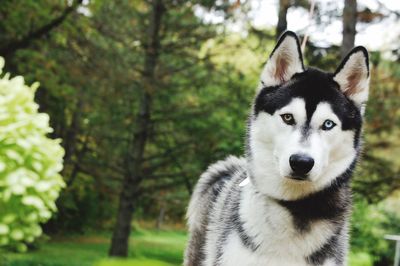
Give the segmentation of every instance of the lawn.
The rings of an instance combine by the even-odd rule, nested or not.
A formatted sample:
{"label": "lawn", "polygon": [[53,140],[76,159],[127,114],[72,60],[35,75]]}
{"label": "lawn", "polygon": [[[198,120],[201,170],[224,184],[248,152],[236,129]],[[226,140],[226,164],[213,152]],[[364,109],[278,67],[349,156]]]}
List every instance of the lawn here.
{"label": "lawn", "polygon": [[[183,251],[187,237],[185,233],[177,231],[140,231],[134,233],[130,241],[130,250],[129,259],[121,260],[107,258],[107,253],[110,239],[109,235],[100,234],[83,236],[57,237],[43,245],[37,250],[23,254],[9,253],[0,254],[0,266],[176,266],[182,264],[182,259]],[[364,253],[350,254],[349,263],[350,266],[365,266],[372,265],[369,255]]]}
{"label": "lawn", "polygon": [[165,232],[147,231],[135,232],[130,241],[130,250],[129,259],[125,260],[107,259],[107,254],[110,238],[106,235],[93,235],[56,238],[41,246],[38,250],[22,254],[9,253],[1,254],[0,262],[0,266],[174,266],[182,264],[182,254],[186,240],[186,234],[182,232],[172,231]]}

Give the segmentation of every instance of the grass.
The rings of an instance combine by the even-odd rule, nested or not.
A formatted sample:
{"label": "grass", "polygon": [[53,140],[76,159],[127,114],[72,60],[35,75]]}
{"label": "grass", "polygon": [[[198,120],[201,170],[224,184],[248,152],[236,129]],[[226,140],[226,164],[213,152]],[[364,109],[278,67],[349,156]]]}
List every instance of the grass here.
{"label": "grass", "polygon": [[134,233],[130,241],[129,259],[122,260],[106,258],[110,240],[109,236],[94,235],[84,236],[76,236],[56,238],[41,246],[38,250],[22,254],[10,253],[10,252],[0,255],[5,258],[0,258],[0,266],[176,266],[182,264],[182,257],[184,246],[186,242],[186,234],[181,232],[173,231],[164,232],[148,231],[140,231]]}
{"label": "grass", "polygon": [[[83,236],[75,236],[54,238],[50,241],[43,245],[37,250],[23,254],[9,253],[0,254],[0,266],[173,266],[182,265],[183,250],[186,242],[187,237],[185,233],[177,231],[147,231],[141,230],[134,233],[130,240],[130,250],[128,259],[111,259],[107,257],[107,253],[110,239],[109,235],[100,234]],[[349,257],[349,266],[367,266],[372,265],[371,257],[365,253],[351,253]]]}

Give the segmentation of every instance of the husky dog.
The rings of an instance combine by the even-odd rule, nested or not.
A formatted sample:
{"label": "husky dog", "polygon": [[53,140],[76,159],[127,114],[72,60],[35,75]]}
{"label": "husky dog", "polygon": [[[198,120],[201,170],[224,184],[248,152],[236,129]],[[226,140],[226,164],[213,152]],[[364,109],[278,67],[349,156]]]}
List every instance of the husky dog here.
{"label": "husky dog", "polygon": [[260,82],[248,122],[246,158],[230,157],[211,166],[201,175],[190,202],[187,213],[190,237],[186,251],[184,264],[188,266],[248,266],[333,265],[345,265],[348,246],[348,231],[351,200],[350,178],[360,152],[360,137],[364,105],[368,98],[369,80],[368,53],[364,47],[356,47],[347,55],[334,73],[329,73],[313,68],[304,68],[298,37],[292,32],[286,32],[280,38],[261,74]]}

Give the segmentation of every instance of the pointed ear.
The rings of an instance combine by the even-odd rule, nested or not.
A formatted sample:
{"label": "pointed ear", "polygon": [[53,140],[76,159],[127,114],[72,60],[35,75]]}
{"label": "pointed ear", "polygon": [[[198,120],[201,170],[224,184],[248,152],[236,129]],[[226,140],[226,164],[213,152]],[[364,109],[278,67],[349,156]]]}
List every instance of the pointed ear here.
{"label": "pointed ear", "polygon": [[349,53],[344,59],[336,71],[335,71],[333,79],[338,83],[341,91],[359,107],[360,107],[366,102],[368,98],[369,84],[369,64],[368,53],[365,47],[359,46],[352,49]]}
{"label": "pointed ear", "polygon": [[300,73],[304,71],[304,67],[300,45],[297,35],[293,32],[287,31],[282,34],[278,41],[276,46],[271,54],[269,59],[266,64],[261,74],[261,87],[271,86],[275,86],[280,85],[290,80],[292,76],[296,73]]}

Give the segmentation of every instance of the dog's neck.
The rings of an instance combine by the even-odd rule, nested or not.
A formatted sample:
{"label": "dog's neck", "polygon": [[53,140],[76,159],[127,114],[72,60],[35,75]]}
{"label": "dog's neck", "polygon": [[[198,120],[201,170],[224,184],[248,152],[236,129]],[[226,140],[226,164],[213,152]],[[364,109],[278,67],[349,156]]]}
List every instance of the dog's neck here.
{"label": "dog's neck", "polygon": [[338,180],[329,187],[300,199],[291,201],[283,200],[274,200],[280,205],[287,209],[293,217],[293,222],[296,228],[300,231],[306,231],[309,229],[311,222],[322,220],[328,220],[337,223],[344,222],[348,215],[351,204],[351,192],[348,180]]}
{"label": "dog's neck", "polygon": [[[245,199],[250,202],[244,203],[249,206],[258,206],[261,208],[266,204],[275,204],[286,210],[290,214],[293,226],[298,232],[306,232],[310,229],[310,225],[315,222],[322,221],[328,221],[337,224],[343,224],[347,219],[350,212],[352,199],[351,194],[350,181],[355,165],[354,161],[351,166],[328,186],[320,190],[295,200],[284,200],[265,195],[257,189],[252,180],[254,180],[248,170],[247,173],[247,178],[241,183],[243,187],[243,193],[253,195],[246,198],[242,197],[242,203]],[[241,203],[240,207],[244,207]],[[257,203],[254,201],[260,201]],[[241,212],[244,214],[247,212]]]}

